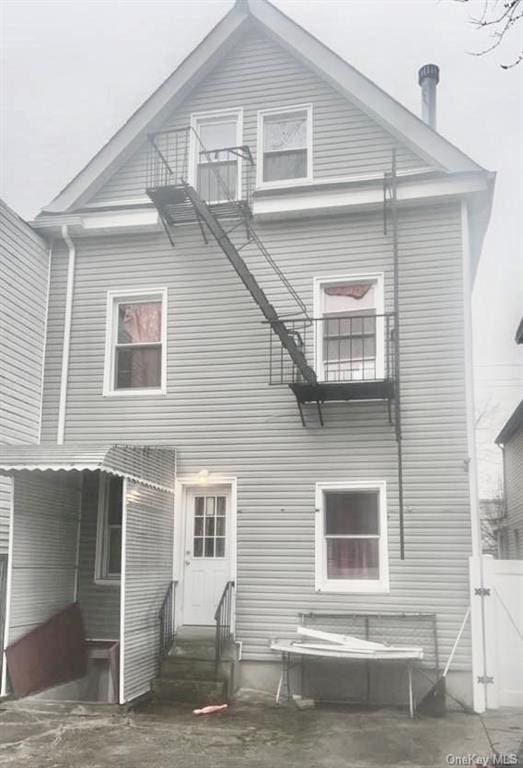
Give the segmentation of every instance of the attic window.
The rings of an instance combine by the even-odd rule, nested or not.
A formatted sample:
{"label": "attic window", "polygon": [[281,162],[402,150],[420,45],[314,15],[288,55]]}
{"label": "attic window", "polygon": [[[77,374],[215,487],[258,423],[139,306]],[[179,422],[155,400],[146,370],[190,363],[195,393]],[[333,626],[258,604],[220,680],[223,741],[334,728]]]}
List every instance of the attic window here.
{"label": "attic window", "polygon": [[258,140],[258,147],[262,149],[262,157],[258,164],[258,184],[283,184],[307,181],[312,180],[312,109],[311,105],[284,110],[267,110],[259,113]]}

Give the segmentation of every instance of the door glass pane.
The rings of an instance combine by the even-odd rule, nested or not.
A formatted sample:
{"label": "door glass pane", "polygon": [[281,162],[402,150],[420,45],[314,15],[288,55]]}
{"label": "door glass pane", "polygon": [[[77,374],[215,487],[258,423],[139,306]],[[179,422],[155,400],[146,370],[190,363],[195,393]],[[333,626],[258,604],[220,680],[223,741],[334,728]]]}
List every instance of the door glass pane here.
{"label": "door glass pane", "polygon": [[219,557],[224,557],[225,549],[226,517],[226,496],[205,495],[195,497],[194,504],[193,551],[195,557],[204,557],[208,558]]}
{"label": "door glass pane", "polygon": [[217,518],[216,523],[216,532],[217,536],[224,536],[225,534],[225,518]]}
{"label": "door glass pane", "polygon": [[205,501],[203,496],[199,496],[195,498],[195,515],[198,516],[203,516],[204,512],[204,501]]}
{"label": "door glass pane", "polygon": [[226,500],[224,496],[217,496],[216,499],[216,514],[219,516],[225,516],[226,505],[225,502]]}
{"label": "door glass pane", "polygon": [[216,557],[223,557],[225,553],[225,539],[223,538],[217,538],[216,541]]}
{"label": "door glass pane", "polygon": [[205,538],[205,557],[213,557],[214,555],[214,539],[212,538]]}
{"label": "door glass pane", "polygon": [[197,536],[202,536],[203,534],[203,518],[199,517],[195,517],[194,526],[194,535]]}
{"label": "door glass pane", "polygon": [[194,557],[202,557],[203,551],[203,539],[201,538],[195,537],[194,539],[193,552]]}
{"label": "door glass pane", "polygon": [[215,497],[211,496],[210,496],[206,498],[206,515],[209,516],[214,516],[215,510]]}
{"label": "door glass pane", "polygon": [[214,530],[215,522],[214,518],[210,518],[208,517],[205,521],[205,535],[208,536],[214,536]]}

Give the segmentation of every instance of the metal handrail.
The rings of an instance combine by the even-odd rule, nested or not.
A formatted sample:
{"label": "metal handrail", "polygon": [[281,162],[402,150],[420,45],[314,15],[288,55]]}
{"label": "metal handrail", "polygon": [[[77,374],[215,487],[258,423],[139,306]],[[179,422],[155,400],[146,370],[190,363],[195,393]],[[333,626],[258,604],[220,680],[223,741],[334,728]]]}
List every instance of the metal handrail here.
{"label": "metal handrail", "polygon": [[[297,344],[319,377],[323,369],[322,382],[365,382],[395,379],[394,335],[397,322],[394,312],[375,314],[345,314],[341,312],[307,319],[294,317],[282,319],[288,332],[295,338]],[[271,327],[269,343],[270,384],[287,384],[302,381],[300,372],[275,344]],[[318,348],[323,349],[323,360],[318,360]]]}
{"label": "metal handrail", "polygon": [[221,661],[224,647],[227,641],[233,637],[231,628],[232,620],[232,594],[235,584],[234,580],[229,580],[226,584],[223,591],[216,610],[214,618],[216,623],[215,650],[215,662],[217,670]]}
{"label": "metal handrail", "polygon": [[160,623],[160,631],[159,654],[161,658],[167,655],[172,645],[174,638],[175,595],[176,587],[179,582],[172,580],[169,584],[158,615]]}

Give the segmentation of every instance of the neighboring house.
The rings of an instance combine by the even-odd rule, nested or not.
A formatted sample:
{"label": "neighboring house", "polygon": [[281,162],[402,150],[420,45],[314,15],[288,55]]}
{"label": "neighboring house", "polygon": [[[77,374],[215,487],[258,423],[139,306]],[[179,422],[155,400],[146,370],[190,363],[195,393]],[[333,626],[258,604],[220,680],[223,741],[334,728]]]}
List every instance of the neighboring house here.
{"label": "neighboring house", "polygon": [[483,554],[487,554],[495,556],[503,557],[503,554],[499,535],[500,525],[502,525],[505,509],[504,498],[501,496],[496,498],[484,499],[480,499],[479,504],[481,527],[482,549]]}
{"label": "neighboring house", "polygon": [[[159,651],[172,641],[169,613],[173,604],[179,643],[191,633],[186,627],[221,625],[220,643],[232,634],[241,649],[241,683],[270,689],[275,684],[278,658],[270,649],[271,638],[293,636],[301,612],[321,624],[319,613],[352,614],[341,621],[346,631],[363,632],[364,614],[396,616],[395,642],[425,644],[427,665],[436,667],[434,635],[416,622],[435,617],[440,661],[447,658],[469,603],[468,557],[480,552],[470,360],[470,295],[491,205],[494,177],[433,130],[437,67],[420,70],[428,126],[265,0],[240,1],[33,223],[52,248],[40,446],[4,451],[0,466],[15,477],[14,527],[7,642],[8,646],[73,601],[79,602],[89,641],[119,645],[118,697],[122,703],[148,691],[158,670]],[[447,683],[470,702],[472,689],[470,632],[466,629]],[[395,686],[380,667],[380,695],[390,699]]]}
{"label": "neighboring house", "polygon": [[[39,439],[43,364],[49,268],[48,244],[0,199],[0,261],[2,269],[0,284],[0,337],[2,341],[2,351],[0,357],[0,444],[36,443]],[[9,523],[11,503],[11,482],[9,478],[0,476],[0,627],[3,627],[3,614],[9,545]]]}
{"label": "neighboring house", "polygon": [[498,534],[500,557],[511,559],[523,559],[523,399],[510,417],[497,437],[496,442],[502,450],[505,503],[505,516],[500,522],[498,529]]}

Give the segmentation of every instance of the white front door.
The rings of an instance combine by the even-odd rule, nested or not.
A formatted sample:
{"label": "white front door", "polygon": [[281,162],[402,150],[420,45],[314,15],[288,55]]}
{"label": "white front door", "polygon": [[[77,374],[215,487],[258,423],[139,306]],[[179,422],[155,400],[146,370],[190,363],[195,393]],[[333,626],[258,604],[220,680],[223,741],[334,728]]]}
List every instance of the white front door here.
{"label": "white front door", "polygon": [[183,625],[210,625],[214,623],[214,614],[225,586],[230,577],[230,548],[231,499],[230,486],[214,486],[203,488],[191,488],[187,490],[185,514],[186,523],[185,530],[183,593]]}

